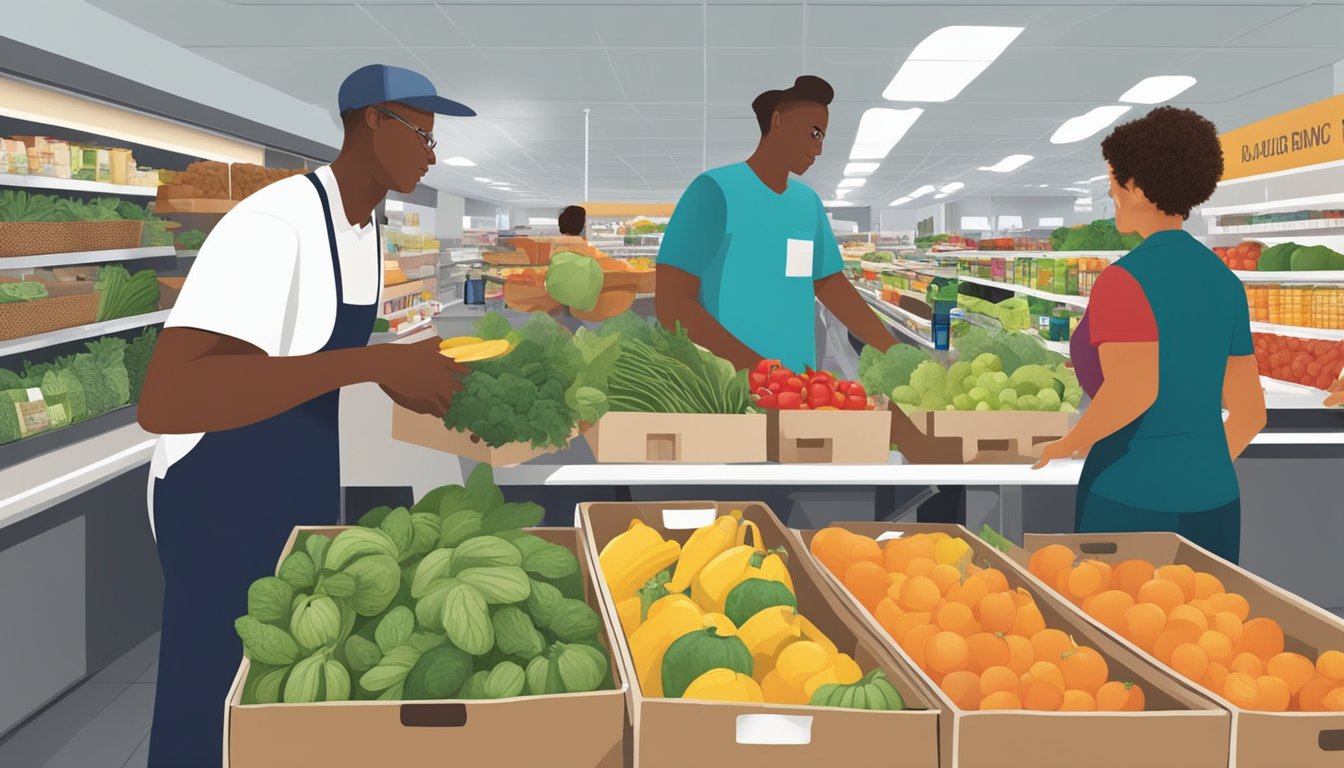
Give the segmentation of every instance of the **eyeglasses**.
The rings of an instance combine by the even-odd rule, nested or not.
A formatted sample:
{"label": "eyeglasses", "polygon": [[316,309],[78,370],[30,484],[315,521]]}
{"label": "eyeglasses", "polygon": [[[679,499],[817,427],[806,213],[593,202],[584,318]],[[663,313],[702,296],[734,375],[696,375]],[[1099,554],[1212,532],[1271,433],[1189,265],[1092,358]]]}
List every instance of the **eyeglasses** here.
{"label": "eyeglasses", "polygon": [[427,149],[433,150],[437,146],[437,142],[434,138],[432,132],[425,131],[402,117],[391,111],[376,105],[371,105],[371,108],[404,124],[409,127],[418,134]]}
{"label": "eyeglasses", "polygon": [[820,142],[824,141],[825,137],[825,133],[818,128],[814,127],[811,135],[814,140]]}

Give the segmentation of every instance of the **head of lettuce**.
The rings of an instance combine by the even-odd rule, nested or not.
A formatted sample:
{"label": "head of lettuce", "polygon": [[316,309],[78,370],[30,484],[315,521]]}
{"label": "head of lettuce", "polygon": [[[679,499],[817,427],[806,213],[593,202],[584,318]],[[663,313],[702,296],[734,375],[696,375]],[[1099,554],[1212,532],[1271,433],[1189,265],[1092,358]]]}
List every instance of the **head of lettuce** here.
{"label": "head of lettuce", "polygon": [[546,288],[551,297],[563,305],[583,311],[592,310],[597,304],[604,282],[601,266],[591,257],[571,252],[562,252],[554,255],[547,271]]}

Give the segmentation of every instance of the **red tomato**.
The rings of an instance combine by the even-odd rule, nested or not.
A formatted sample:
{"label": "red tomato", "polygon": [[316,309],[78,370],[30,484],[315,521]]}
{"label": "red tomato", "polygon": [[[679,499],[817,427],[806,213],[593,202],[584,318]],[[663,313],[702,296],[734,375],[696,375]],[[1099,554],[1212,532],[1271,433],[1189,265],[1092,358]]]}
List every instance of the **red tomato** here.
{"label": "red tomato", "polygon": [[848,395],[854,382],[846,381],[840,381],[836,386],[836,391]]}
{"label": "red tomato", "polygon": [[834,382],[835,380],[833,375],[825,371],[816,371],[811,373],[811,379],[815,382]]}
{"label": "red tomato", "polygon": [[820,382],[813,382],[808,389],[809,401],[815,401],[819,400],[828,401],[831,399],[833,391],[828,384]]}
{"label": "red tomato", "polygon": [[760,397],[757,402],[757,405],[763,408],[772,409],[779,409],[779,405],[777,397],[772,394]]}
{"label": "red tomato", "polygon": [[781,361],[776,359],[763,359],[758,364],[756,368],[756,372],[768,375],[773,370],[782,366]]}
{"label": "red tomato", "polygon": [[847,396],[837,391],[832,393],[832,402],[828,404],[840,409],[844,406]]}
{"label": "red tomato", "polygon": [[800,393],[800,394],[804,392],[804,385],[802,380],[796,376],[792,376],[783,382],[784,386],[787,390]]}
{"label": "red tomato", "polygon": [[773,394],[777,394],[785,390],[782,384],[777,382],[772,382],[768,387],[769,391]]}
{"label": "red tomato", "polygon": [[776,368],[769,373],[768,380],[771,384],[778,383],[782,385],[791,378],[793,378],[792,372],[782,368]]}
{"label": "red tomato", "polygon": [[866,398],[867,394],[865,389],[861,383],[857,382],[851,382],[851,389],[845,394],[851,395],[855,395]]}
{"label": "red tomato", "polygon": [[868,406],[866,397],[855,395],[848,395],[843,406],[845,410],[854,410],[858,411],[867,410]]}
{"label": "red tomato", "polygon": [[779,410],[796,410],[803,406],[801,397],[797,392],[785,391],[778,394],[777,398]]}
{"label": "red tomato", "polygon": [[750,382],[753,389],[758,389],[767,385],[768,383],[768,378],[767,374],[756,372],[750,373]]}

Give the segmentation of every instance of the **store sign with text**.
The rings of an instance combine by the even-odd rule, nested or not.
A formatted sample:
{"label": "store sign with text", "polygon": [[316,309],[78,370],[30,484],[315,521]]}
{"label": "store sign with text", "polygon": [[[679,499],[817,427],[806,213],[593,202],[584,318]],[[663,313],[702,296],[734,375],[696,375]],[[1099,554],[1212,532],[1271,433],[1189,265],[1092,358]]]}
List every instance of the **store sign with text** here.
{"label": "store sign with text", "polygon": [[1272,117],[1221,135],[1225,164],[1224,181],[1344,160],[1344,94]]}

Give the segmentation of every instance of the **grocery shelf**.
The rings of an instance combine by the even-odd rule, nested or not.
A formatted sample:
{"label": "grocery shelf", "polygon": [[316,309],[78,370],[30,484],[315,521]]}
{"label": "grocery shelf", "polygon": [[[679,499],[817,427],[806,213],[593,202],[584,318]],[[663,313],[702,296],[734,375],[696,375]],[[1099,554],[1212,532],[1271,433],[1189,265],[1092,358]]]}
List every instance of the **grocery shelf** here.
{"label": "grocery shelf", "polygon": [[0,471],[0,528],[12,525],[115,477],[149,463],[157,440],[135,423],[124,426],[38,456]]}
{"label": "grocery shelf", "polygon": [[141,247],[140,248],[71,252],[31,256],[0,258],[0,270],[49,268],[72,265],[95,264],[130,261],[152,258],[174,257],[179,253],[171,246]]}
{"label": "grocery shelf", "polygon": [[18,440],[0,445],[0,468],[5,468],[64,447],[127,425],[136,424],[138,409],[134,402],[99,416]]}
{"label": "grocery shelf", "polygon": [[[999,331],[1004,330],[1002,323],[996,319],[977,312],[967,311],[962,306],[963,314],[959,317],[954,314],[953,319],[962,319],[971,324],[993,331]],[[1071,347],[1068,341],[1054,341],[1046,339],[1040,335],[1036,329],[1028,329],[1020,332],[1038,339],[1049,350],[1067,357],[1071,356]]]}
{"label": "grocery shelf", "polygon": [[965,282],[987,286],[1021,294],[1032,296],[1050,301],[1084,308],[1088,306],[1088,297],[1076,296],[1070,296],[1043,291],[1025,286],[1003,283],[996,281],[977,277],[961,275],[958,279]]}
{"label": "grocery shelf", "polygon": [[1299,283],[1303,284],[1344,283],[1344,270],[1334,270],[1330,271],[1234,271],[1238,278],[1247,283]]}
{"label": "grocery shelf", "polygon": [[1317,219],[1303,221],[1281,222],[1247,225],[1225,226],[1208,226],[1208,234],[1212,236],[1224,235],[1269,234],[1291,232],[1310,232],[1326,230],[1335,230],[1344,231],[1344,219]]}
{"label": "grocery shelf", "polygon": [[0,358],[16,355],[68,342],[136,329],[165,322],[170,314],[170,310],[162,310],[151,313],[74,327],[0,342]]}
{"label": "grocery shelf", "polygon": [[184,199],[171,198],[163,200],[159,200],[154,203],[154,211],[155,215],[178,214],[207,214],[222,215],[231,211],[240,201],[228,199],[205,198],[195,199]]}
{"label": "grocery shelf", "polygon": [[1296,337],[1306,339],[1333,341],[1344,341],[1344,330],[1335,330],[1279,325],[1267,323],[1253,322],[1250,325],[1253,333],[1262,333]]}
{"label": "grocery shelf", "polygon": [[1101,258],[1115,260],[1127,255],[1130,251],[1093,251],[1084,250],[1067,252],[1059,251],[967,251],[955,252],[958,258],[969,257],[981,258],[988,257],[1035,258]]}
{"label": "grocery shelf", "polygon": [[1340,193],[1321,195],[1236,205],[1218,206],[1205,206],[1199,209],[1199,214],[1208,217],[1241,214],[1256,214],[1289,211],[1311,210],[1329,206],[1344,205],[1344,194]]}
{"label": "grocery shelf", "polygon": [[385,286],[381,299],[384,302],[390,301],[410,295],[422,292],[425,288],[425,281],[422,279],[416,279],[407,282],[393,285]]}
{"label": "grocery shelf", "polygon": [[125,185],[32,175],[0,174],[0,186],[19,187],[48,190],[80,192],[99,194],[145,197],[156,197],[157,187],[134,185]]}

